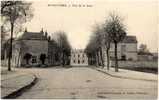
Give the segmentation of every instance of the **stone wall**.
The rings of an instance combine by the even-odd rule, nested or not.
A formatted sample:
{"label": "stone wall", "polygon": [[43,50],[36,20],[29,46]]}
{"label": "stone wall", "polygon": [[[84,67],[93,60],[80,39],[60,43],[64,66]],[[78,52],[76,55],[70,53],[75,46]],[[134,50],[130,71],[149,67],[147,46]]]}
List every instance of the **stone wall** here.
{"label": "stone wall", "polygon": [[[135,67],[151,68],[157,68],[158,66],[158,65],[157,61],[118,61],[119,68],[120,67],[132,67],[130,68]],[[110,61],[110,65],[113,66],[115,65],[115,62],[114,61]]]}

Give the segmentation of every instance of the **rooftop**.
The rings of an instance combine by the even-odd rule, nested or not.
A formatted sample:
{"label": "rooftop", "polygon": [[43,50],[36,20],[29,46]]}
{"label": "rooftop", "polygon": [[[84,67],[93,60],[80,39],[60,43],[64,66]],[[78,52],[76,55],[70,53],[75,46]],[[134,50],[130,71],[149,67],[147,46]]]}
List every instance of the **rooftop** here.
{"label": "rooftop", "polygon": [[20,38],[20,39],[31,40],[47,40],[47,37],[45,36],[43,32],[31,32],[25,31]]}
{"label": "rooftop", "polygon": [[122,42],[123,43],[137,43],[137,41],[136,36],[126,36]]}

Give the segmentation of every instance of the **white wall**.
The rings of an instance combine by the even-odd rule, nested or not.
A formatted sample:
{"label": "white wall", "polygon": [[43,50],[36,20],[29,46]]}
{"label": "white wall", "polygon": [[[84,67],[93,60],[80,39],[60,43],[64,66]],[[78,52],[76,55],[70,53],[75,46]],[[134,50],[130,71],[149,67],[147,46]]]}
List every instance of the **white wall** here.
{"label": "white wall", "polygon": [[[69,65],[74,66],[88,66],[88,60],[87,55],[83,52],[85,51],[77,50],[72,50],[71,53],[71,64]],[[77,62],[80,61],[80,63]],[[79,57],[78,58],[78,56],[79,56]],[[74,61],[75,61],[75,62],[74,63]],[[83,61],[84,61],[84,62],[83,63]]]}

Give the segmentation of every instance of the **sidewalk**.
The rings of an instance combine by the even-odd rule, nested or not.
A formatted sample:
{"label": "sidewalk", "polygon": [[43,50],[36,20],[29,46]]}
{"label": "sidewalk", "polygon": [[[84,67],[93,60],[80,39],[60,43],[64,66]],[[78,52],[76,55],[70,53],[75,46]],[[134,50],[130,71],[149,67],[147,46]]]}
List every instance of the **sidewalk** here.
{"label": "sidewalk", "polygon": [[37,80],[36,76],[30,73],[21,72],[17,69],[10,72],[4,69],[1,69],[1,98],[14,98],[22,93],[25,89],[30,87],[35,84],[36,80]]}
{"label": "sidewalk", "polygon": [[103,68],[98,68],[94,67],[93,69],[97,69],[96,70],[111,76],[114,77],[128,79],[140,80],[147,81],[157,82],[158,78],[158,75],[157,75],[150,73],[141,72],[129,70],[121,69],[119,69],[119,72],[115,72],[115,69],[114,68],[110,68],[109,71],[108,71],[106,67],[102,69]]}

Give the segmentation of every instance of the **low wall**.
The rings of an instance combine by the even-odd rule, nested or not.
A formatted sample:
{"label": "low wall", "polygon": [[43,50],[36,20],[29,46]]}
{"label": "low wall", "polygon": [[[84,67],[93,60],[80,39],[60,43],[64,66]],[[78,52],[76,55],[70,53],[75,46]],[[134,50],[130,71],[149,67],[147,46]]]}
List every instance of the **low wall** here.
{"label": "low wall", "polygon": [[[132,67],[130,68],[135,67],[151,68],[157,68],[158,66],[158,62],[156,61],[118,61],[118,66],[121,67]],[[113,66],[115,65],[115,61],[110,61],[110,65]]]}

